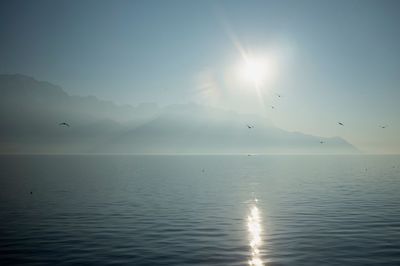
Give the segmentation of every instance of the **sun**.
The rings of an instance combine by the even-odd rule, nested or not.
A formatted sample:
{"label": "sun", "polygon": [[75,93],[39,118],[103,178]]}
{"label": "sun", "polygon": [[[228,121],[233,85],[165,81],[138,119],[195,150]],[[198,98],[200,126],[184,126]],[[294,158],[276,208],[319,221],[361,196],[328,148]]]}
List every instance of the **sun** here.
{"label": "sun", "polygon": [[245,57],[241,65],[239,72],[240,75],[244,81],[252,83],[257,86],[259,86],[264,82],[265,82],[268,77],[268,62],[264,59],[260,57],[261,58],[249,57]]}

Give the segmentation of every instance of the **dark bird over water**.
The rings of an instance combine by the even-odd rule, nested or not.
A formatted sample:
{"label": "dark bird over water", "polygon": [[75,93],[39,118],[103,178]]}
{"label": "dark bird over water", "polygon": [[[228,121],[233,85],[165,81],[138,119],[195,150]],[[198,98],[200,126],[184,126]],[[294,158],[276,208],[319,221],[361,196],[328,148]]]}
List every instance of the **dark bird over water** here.
{"label": "dark bird over water", "polygon": [[339,125],[344,126],[344,124],[340,122],[338,122]]}
{"label": "dark bird over water", "polygon": [[58,124],[61,126],[71,127],[70,126],[68,123],[64,122]]}

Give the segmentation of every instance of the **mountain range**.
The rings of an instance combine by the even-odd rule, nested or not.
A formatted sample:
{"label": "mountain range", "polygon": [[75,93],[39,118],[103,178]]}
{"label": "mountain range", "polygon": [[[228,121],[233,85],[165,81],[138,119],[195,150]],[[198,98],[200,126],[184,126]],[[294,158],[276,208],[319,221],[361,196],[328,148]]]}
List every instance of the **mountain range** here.
{"label": "mountain range", "polygon": [[[231,111],[191,103],[161,107],[153,103],[144,103],[136,106],[128,105],[118,105],[110,101],[100,100],[93,96],[86,97],[69,95],[61,87],[23,75],[0,75],[0,153],[126,153],[141,154],[163,154],[244,153],[248,154],[259,153],[331,154],[338,153],[358,153],[357,149],[347,141],[339,137],[327,138],[309,135],[298,132],[288,132],[273,125],[267,118],[253,114],[242,114]],[[71,127],[59,125],[66,121]]]}

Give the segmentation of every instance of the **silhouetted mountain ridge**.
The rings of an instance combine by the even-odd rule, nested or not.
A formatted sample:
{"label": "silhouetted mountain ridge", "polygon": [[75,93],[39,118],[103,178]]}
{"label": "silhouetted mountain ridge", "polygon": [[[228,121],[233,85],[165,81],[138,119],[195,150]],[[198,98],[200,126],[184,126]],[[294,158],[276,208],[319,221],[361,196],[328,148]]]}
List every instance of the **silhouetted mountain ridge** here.
{"label": "silhouetted mountain ridge", "polygon": [[[154,104],[141,104],[137,106],[117,105],[110,101],[104,101],[92,96],[86,97],[68,95],[61,87],[25,76],[18,75],[0,75],[0,113],[1,129],[0,152],[33,153],[84,153],[88,152],[99,153],[353,153],[357,151],[353,146],[341,138],[322,138],[297,132],[288,132],[273,126],[266,118],[249,114],[239,114],[231,111],[191,104],[173,105],[161,108]],[[58,125],[65,121],[71,124],[69,128]],[[255,125],[252,129],[247,128],[247,124]],[[322,139],[326,144],[320,145]]]}

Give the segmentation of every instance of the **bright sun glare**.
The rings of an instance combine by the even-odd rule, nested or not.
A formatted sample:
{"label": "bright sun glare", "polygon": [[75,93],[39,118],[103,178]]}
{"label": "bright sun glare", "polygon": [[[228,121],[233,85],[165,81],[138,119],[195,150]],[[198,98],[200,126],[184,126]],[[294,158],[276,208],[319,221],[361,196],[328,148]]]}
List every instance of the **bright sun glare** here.
{"label": "bright sun glare", "polygon": [[277,76],[278,68],[276,57],[272,54],[267,54],[263,53],[258,55],[251,53],[247,53],[243,51],[241,53],[241,60],[237,66],[236,71],[236,77],[238,77],[238,80],[241,84],[237,87],[245,90],[243,91],[255,92],[259,101],[261,105],[265,107],[264,100],[264,93],[268,91],[272,86]]}
{"label": "bright sun glare", "polygon": [[266,60],[262,58],[245,57],[244,61],[240,69],[240,74],[242,78],[244,81],[253,83],[255,86],[259,86],[264,82],[265,82],[268,76],[268,65]]}
{"label": "bright sun glare", "polygon": [[244,79],[257,85],[260,85],[266,79],[267,75],[267,65],[265,61],[265,60],[253,58],[246,58],[242,67],[241,72]]}

